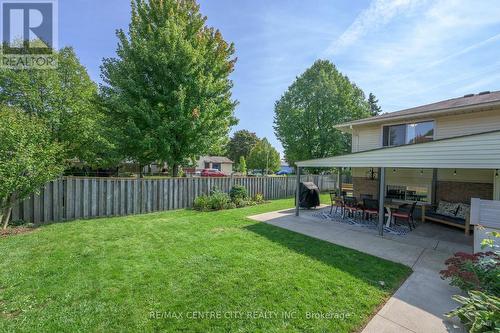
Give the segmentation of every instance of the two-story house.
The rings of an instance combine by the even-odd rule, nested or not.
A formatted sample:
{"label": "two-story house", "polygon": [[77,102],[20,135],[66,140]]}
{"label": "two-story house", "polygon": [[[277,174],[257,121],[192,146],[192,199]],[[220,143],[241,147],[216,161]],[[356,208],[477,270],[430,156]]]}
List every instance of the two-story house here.
{"label": "two-story house", "polygon": [[424,208],[429,205],[444,202],[469,204],[472,198],[500,200],[500,91],[469,95],[413,108],[350,122],[336,126],[339,130],[352,134],[352,154],[321,159],[298,162],[297,167],[352,168],[354,197],[368,196],[379,199],[380,204],[385,200],[398,200],[404,202],[418,202],[420,207]]}

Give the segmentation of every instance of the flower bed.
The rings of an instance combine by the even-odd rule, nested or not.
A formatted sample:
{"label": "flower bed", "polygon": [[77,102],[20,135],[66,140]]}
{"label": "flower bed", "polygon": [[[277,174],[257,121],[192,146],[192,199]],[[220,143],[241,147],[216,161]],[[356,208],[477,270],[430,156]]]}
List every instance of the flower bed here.
{"label": "flower bed", "polygon": [[450,317],[458,317],[467,329],[471,333],[488,332],[498,332],[500,329],[500,253],[496,250],[491,252],[471,254],[459,252],[445,262],[447,269],[441,271],[441,278],[450,280],[450,284],[459,288],[463,291],[467,292],[469,297],[455,296],[452,298],[462,305],[455,310],[446,315]]}
{"label": "flower bed", "polygon": [[216,190],[212,190],[210,194],[197,197],[194,201],[193,206],[194,209],[200,211],[213,211],[238,208],[260,204],[265,202],[262,194],[258,194],[252,198],[248,195],[246,188],[242,186],[236,185],[231,188],[231,189],[229,194]]}

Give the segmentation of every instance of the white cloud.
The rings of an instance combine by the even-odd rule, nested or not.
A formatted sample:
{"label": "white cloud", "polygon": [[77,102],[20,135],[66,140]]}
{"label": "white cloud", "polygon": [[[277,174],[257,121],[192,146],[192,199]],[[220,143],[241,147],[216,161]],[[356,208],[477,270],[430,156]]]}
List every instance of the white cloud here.
{"label": "white cloud", "polygon": [[360,14],[338,40],[326,50],[329,55],[335,55],[334,62],[341,64],[340,69],[368,92],[372,91],[378,96],[386,112],[458,96],[465,93],[483,90],[496,90],[500,88],[500,79],[498,75],[500,54],[500,7],[497,0],[485,0],[481,1],[467,0],[407,1],[389,5],[388,13],[381,13],[380,8],[385,1],[374,0],[370,6]]}
{"label": "white cloud", "polygon": [[388,23],[395,17],[400,14],[413,8],[417,5],[423,2],[423,0],[374,0],[367,9],[362,12],[342,35],[332,44],[328,48],[325,53],[325,55],[334,55],[340,53],[346,48],[355,43],[365,35]]}

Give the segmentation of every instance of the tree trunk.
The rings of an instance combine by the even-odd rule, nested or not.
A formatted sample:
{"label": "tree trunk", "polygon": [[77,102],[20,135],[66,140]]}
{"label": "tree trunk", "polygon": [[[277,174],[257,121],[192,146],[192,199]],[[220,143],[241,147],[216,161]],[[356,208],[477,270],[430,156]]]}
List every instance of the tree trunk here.
{"label": "tree trunk", "polygon": [[173,164],[172,169],[172,176],[174,177],[178,177],[179,171],[179,165],[177,164]]}
{"label": "tree trunk", "polygon": [[144,176],[143,171],[144,167],[141,163],[139,166],[139,178],[142,178],[140,179],[144,178]]}
{"label": "tree trunk", "polygon": [[10,206],[4,210],[3,217],[3,222],[2,220],[3,227],[2,225],[3,230],[6,230],[9,222],[12,209],[12,206]]}

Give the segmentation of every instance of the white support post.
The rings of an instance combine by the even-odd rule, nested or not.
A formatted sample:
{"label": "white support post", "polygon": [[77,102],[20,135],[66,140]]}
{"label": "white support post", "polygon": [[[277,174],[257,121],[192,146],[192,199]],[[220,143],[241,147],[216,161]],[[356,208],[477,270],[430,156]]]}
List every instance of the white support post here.
{"label": "white support post", "polygon": [[494,180],[494,187],[493,200],[497,200],[500,201],[500,169],[496,169],[498,170],[494,170],[494,176],[493,174]]}
{"label": "white support post", "polygon": [[343,177],[342,175],[343,169],[341,166],[339,169],[338,167],[339,178],[338,176],[339,182],[338,186],[339,190],[339,195],[341,198],[342,194],[343,188],[342,189]]}
{"label": "white support post", "polygon": [[379,168],[379,194],[378,192],[379,198],[379,206],[378,223],[378,227],[379,235],[383,237],[383,228],[385,221],[385,210],[384,206],[385,198],[385,168]]}
{"label": "white support post", "polygon": [[297,167],[297,171],[296,190],[296,210],[295,215],[298,216],[299,216],[299,212],[300,208],[299,206],[300,204],[299,200],[300,196],[300,184],[301,168],[299,167]]}

